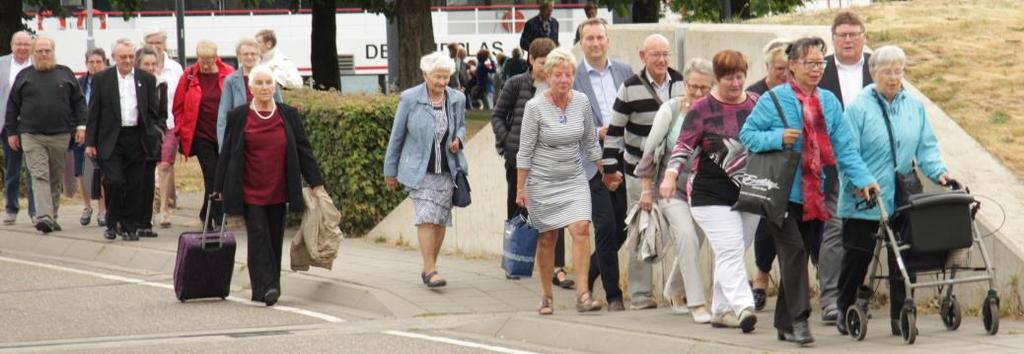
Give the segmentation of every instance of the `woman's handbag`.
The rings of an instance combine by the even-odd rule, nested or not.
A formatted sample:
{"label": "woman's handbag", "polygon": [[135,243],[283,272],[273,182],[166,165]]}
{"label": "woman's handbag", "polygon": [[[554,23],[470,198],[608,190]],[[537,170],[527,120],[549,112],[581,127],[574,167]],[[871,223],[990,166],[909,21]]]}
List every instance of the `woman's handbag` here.
{"label": "woman's handbag", "polygon": [[[470,193],[471,191],[466,173],[458,168],[458,162],[456,164],[458,170],[455,174],[455,187],[452,196],[452,205],[458,207],[468,207],[472,202]],[[456,162],[459,159],[456,155]]]}
{"label": "woman's handbag", "polygon": [[503,246],[502,267],[505,271],[507,277],[513,277],[528,278],[532,276],[539,232],[530,225],[525,212],[521,211],[516,215],[505,222]]}
{"label": "woman's handbag", "polygon": [[912,167],[911,171],[907,173],[900,173],[897,169],[897,161],[898,157],[895,144],[891,122],[886,107],[876,92],[874,96],[882,112],[887,129],[891,152],[893,159],[893,165],[895,176],[895,206],[898,207],[909,204],[910,196],[923,193],[923,186],[916,172],[916,168]]}
{"label": "woman's handbag", "polygon": [[[738,211],[751,213],[764,216],[766,220],[776,226],[781,228],[787,213],[788,201],[798,165],[801,161],[801,153],[793,150],[792,145],[785,145],[782,150],[751,154],[748,158],[745,173],[737,175],[736,179],[740,187],[739,197],[732,209]],[[790,128],[775,92],[768,91],[774,105],[785,127]]]}

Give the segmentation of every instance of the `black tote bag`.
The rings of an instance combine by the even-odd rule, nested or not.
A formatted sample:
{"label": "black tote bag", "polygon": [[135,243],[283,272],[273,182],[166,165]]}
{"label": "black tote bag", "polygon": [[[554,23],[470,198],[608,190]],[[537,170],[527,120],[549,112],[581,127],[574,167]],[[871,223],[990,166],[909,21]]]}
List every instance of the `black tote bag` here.
{"label": "black tote bag", "polygon": [[[781,228],[786,216],[788,201],[798,165],[801,161],[801,153],[793,150],[792,145],[786,145],[780,150],[751,154],[748,158],[745,173],[738,175],[736,178],[740,188],[739,197],[732,210],[751,213],[763,216],[769,222],[776,226]],[[768,91],[772,101],[785,127],[790,128],[775,92]]]}
{"label": "black tote bag", "polygon": [[907,173],[900,173],[897,169],[897,154],[891,121],[886,108],[882,100],[876,92],[874,96],[883,115],[886,124],[891,152],[893,159],[893,167],[895,175],[895,206],[900,207],[909,204],[911,196],[923,193],[923,185],[916,172],[916,167],[912,167],[911,171]]}

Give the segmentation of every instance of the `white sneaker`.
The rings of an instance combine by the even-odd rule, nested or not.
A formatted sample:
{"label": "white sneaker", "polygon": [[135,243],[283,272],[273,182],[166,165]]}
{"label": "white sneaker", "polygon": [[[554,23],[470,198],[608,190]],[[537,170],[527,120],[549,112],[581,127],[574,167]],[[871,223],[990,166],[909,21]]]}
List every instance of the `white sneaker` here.
{"label": "white sneaker", "polygon": [[691,314],[695,323],[700,324],[705,324],[711,322],[712,316],[707,312],[706,311],[700,314],[699,315],[696,311],[692,311]]}
{"label": "white sneaker", "polygon": [[671,309],[674,314],[681,315],[689,314],[690,312],[689,307],[684,304],[671,304]]}

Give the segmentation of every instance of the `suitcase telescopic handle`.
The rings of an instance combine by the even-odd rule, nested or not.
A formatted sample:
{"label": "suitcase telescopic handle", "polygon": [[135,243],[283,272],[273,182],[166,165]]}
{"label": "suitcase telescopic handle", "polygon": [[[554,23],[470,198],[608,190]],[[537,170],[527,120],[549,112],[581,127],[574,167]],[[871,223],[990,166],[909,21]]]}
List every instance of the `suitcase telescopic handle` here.
{"label": "suitcase telescopic handle", "polygon": [[226,219],[226,212],[222,216],[220,226],[218,231],[217,240],[214,247],[207,246],[215,243],[207,241],[209,219],[210,221],[211,212],[215,194],[212,194],[207,197],[207,207],[202,228],[201,239],[201,248],[205,250],[215,250],[223,247],[223,239],[225,231]]}

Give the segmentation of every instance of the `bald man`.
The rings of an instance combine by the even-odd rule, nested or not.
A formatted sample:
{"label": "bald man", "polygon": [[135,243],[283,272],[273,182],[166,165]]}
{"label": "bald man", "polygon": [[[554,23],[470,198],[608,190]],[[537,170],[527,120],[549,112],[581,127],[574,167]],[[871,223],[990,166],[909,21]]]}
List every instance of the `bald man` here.
{"label": "bald man", "polygon": [[[672,52],[668,39],[659,34],[652,34],[645,39],[639,51],[639,55],[644,65],[643,69],[626,80],[619,89],[613,108],[611,121],[607,128],[604,147],[604,162],[603,181],[609,190],[614,191],[621,187],[624,178],[627,197],[627,207],[639,202],[641,189],[640,181],[633,173],[641,157],[645,140],[650,130],[655,116],[662,103],[685,94],[683,75],[669,66]],[[656,309],[657,305],[652,292],[652,272],[651,265],[639,260],[634,254],[629,255],[628,288],[631,293],[630,310]],[[622,153],[625,176],[617,169],[620,150]]]}

